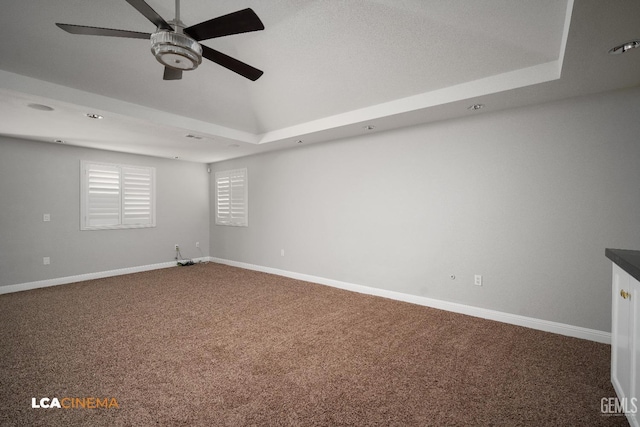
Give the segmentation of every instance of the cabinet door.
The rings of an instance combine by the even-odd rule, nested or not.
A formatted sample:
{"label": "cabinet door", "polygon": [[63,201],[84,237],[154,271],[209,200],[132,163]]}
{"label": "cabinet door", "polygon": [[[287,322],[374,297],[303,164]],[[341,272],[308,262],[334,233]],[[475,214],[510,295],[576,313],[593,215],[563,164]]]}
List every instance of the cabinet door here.
{"label": "cabinet door", "polygon": [[612,354],[611,377],[612,383],[619,399],[630,398],[631,389],[631,308],[630,299],[622,297],[621,292],[629,292],[629,286],[631,277],[617,265],[613,263],[612,292]]}
{"label": "cabinet door", "polygon": [[631,367],[630,378],[631,384],[629,398],[634,399],[633,404],[630,410],[635,409],[632,415],[633,421],[631,425],[640,426],[640,416],[637,411],[640,410],[640,282],[631,276],[629,279],[629,287],[627,300],[630,307],[630,341],[631,350],[630,354],[631,360]]}

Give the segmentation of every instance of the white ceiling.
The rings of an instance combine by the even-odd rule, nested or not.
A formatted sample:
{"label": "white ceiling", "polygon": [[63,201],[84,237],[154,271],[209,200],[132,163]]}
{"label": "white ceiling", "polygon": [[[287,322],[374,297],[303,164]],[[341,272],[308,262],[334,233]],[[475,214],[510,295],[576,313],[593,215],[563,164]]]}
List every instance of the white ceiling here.
{"label": "white ceiling", "polygon": [[[64,140],[68,144],[207,163],[277,149],[339,138],[554,100],[579,95],[640,85],[640,49],[616,56],[606,53],[614,45],[640,37],[640,3],[636,0],[473,0],[183,0],[180,19],[188,26],[250,6],[263,21],[266,30],[203,41],[207,45],[265,71],[255,83],[206,60],[196,70],[185,72],[181,81],[162,81],[163,67],[151,56],[148,40],[72,35],[54,26],[56,22],[148,32],[154,32],[154,26],[124,0],[103,1],[73,0],[3,0],[0,21],[0,134],[44,141]],[[174,0],[146,0],[167,21],[174,17]],[[42,111],[27,107],[33,103],[51,106],[54,111]],[[84,117],[87,112],[102,114],[105,119],[93,120]],[[475,103],[486,104],[484,109],[474,112],[466,108]],[[369,124],[376,126],[371,132],[363,129]],[[203,139],[186,138],[190,133]]]}

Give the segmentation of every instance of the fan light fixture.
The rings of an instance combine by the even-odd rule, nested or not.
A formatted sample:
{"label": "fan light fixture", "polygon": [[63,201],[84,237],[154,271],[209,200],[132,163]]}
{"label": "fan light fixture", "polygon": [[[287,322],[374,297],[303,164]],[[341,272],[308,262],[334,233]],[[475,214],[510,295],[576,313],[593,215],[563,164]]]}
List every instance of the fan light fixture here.
{"label": "fan light fixture", "polygon": [[162,30],[152,34],[150,38],[151,42],[151,51],[157,60],[164,65],[175,69],[184,70],[194,70],[202,61],[202,49],[199,43],[182,33],[166,31]]}
{"label": "fan light fixture", "polygon": [[248,8],[217,17],[188,27],[180,20],[180,0],[175,0],[176,7],[175,19],[171,21],[166,21],[144,0],[125,0],[156,27],[156,31],[152,33],[79,25],[56,23],[57,27],[71,34],[142,39],[150,40],[150,50],[159,63],[164,65],[163,80],[181,80],[183,71],[196,69],[204,58],[232,71],[252,81],[257,80],[264,73],[258,69],[198,42],[215,38],[256,31],[264,30],[264,25],[252,9]]}

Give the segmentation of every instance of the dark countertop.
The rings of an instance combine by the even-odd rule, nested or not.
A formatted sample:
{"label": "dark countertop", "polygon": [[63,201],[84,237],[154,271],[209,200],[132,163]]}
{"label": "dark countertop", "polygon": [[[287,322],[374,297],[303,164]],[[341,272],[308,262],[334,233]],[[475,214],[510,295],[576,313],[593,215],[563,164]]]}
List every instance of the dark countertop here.
{"label": "dark countertop", "polygon": [[636,250],[632,250],[614,249],[606,248],[605,253],[606,257],[608,258],[637,280],[640,281],[640,251]]}

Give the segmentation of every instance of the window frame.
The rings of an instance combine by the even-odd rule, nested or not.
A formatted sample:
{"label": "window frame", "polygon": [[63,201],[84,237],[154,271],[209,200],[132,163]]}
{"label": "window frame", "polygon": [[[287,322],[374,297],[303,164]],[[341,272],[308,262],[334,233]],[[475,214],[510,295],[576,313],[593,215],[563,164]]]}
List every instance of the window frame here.
{"label": "window frame", "polygon": [[[215,225],[241,227],[248,227],[248,172],[247,168],[235,169],[215,172],[214,178],[215,194]],[[224,180],[228,181],[229,192],[228,196],[221,192],[221,188],[224,184]],[[226,212],[221,212],[221,206],[225,196],[228,197],[228,208],[225,208]],[[237,184],[234,192],[234,186],[231,182],[235,179],[237,183],[241,183],[241,186]]]}
{"label": "window frame", "polygon": [[[156,227],[156,171],[155,167],[122,164],[81,160],[80,171],[80,227],[82,231],[151,228]],[[92,172],[95,179],[95,174],[99,172],[99,168],[106,169],[105,175],[113,175],[105,178],[111,188],[107,190],[107,203],[111,203],[110,209],[111,223],[117,218],[117,223],[101,224],[92,224],[91,210],[96,208],[91,206],[92,194]],[[138,213],[131,212],[127,215],[127,210],[139,210],[134,206],[142,201],[142,212]],[[144,221],[136,222],[136,216],[144,215]],[[148,181],[137,185],[135,180]],[[117,170],[118,181],[114,183]],[[117,196],[115,194],[117,184]],[[135,194],[130,192],[135,190]]]}

